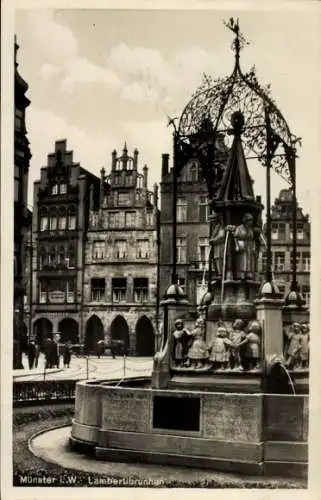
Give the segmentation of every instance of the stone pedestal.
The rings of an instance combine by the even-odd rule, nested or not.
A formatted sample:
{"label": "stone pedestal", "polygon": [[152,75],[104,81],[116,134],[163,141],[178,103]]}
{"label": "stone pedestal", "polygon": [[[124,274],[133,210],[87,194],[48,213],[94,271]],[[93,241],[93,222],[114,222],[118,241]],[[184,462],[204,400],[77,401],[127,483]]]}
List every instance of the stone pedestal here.
{"label": "stone pedestal", "polygon": [[254,303],[259,287],[259,283],[255,281],[243,281],[229,280],[224,282],[224,289],[222,295],[222,285],[219,281],[212,284],[212,291],[213,299],[208,309],[207,319],[210,321],[216,321],[220,319],[227,321],[232,321],[237,318],[242,319],[246,321],[256,318],[256,312]]}

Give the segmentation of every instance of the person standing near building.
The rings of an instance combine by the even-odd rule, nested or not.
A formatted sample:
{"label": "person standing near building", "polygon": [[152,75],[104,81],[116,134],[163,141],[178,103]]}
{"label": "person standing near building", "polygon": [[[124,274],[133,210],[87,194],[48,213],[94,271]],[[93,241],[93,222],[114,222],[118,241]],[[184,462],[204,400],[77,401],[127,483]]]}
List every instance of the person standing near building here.
{"label": "person standing near building", "polygon": [[70,363],[71,359],[71,343],[69,339],[68,342],[64,345],[63,352],[63,363],[65,368],[69,368]]}
{"label": "person standing near building", "polygon": [[29,369],[31,369],[34,367],[34,363],[36,355],[36,348],[34,340],[31,338],[27,346],[27,353]]}

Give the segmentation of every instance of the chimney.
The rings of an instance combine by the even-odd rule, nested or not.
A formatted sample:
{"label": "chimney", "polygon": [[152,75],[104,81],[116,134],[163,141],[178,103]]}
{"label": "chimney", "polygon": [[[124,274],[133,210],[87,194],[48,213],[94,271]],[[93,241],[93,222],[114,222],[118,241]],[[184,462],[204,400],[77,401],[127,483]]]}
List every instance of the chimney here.
{"label": "chimney", "polygon": [[101,173],[100,186],[100,197],[99,202],[101,208],[103,206],[104,198],[104,192],[105,174],[105,170],[103,166],[100,172]]}
{"label": "chimney", "polygon": [[115,171],[116,170],[116,166],[117,152],[116,150],[113,150],[112,155],[112,171]]}
{"label": "chimney", "polygon": [[134,159],[133,166],[134,170],[137,170],[138,162],[138,158],[139,150],[138,152],[137,148],[135,148],[134,153]]}
{"label": "chimney", "polygon": [[143,186],[146,190],[147,189],[148,183],[148,169],[147,165],[144,165],[143,170]]}
{"label": "chimney", "polygon": [[153,186],[154,196],[154,208],[157,209],[158,203],[158,186],[156,182]]}
{"label": "chimney", "polygon": [[169,169],[169,154],[165,153],[163,154],[162,155],[162,179],[168,175]]}

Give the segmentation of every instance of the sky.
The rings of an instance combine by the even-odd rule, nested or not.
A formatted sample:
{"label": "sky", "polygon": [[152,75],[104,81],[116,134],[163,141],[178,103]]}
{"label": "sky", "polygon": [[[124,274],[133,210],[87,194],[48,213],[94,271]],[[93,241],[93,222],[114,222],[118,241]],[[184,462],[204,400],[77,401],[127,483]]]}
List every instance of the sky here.
{"label": "sky", "polygon": [[[233,70],[232,33],[222,24],[232,16],[239,17],[241,30],[250,43],[241,53],[241,67],[246,73],[254,64],[261,84],[271,84],[272,95],[287,120],[292,132],[303,140],[297,164],[298,199],[305,211],[310,211],[309,191],[315,184],[319,161],[320,133],[319,103],[320,72],[319,63],[321,52],[320,13],[306,9],[276,11],[232,10],[124,10],[110,9],[100,10],[82,9],[46,10],[16,10],[15,31],[20,48],[18,54],[19,72],[29,84],[28,96],[32,102],[27,112],[27,128],[32,154],[30,174],[29,204],[32,205],[32,183],[40,176],[40,168],[46,165],[47,155],[54,151],[54,141],[66,137],[68,149],[74,150],[74,160],[98,176],[102,165],[109,172],[112,149],[121,153],[125,140],[130,154],[137,147],[139,151],[139,166],[149,166],[149,185],[160,181],[161,155],[165,152],[172,153],[171,129],[167,125],[167,116],[179,116],[202,80],[203,72],[217,78],[228,76]],[[254,162],[249,162],[250,172],[255,181],[255,193],[265,195],[265,170]],[[272,201],[287,183],[274,174],[272,180]]]}

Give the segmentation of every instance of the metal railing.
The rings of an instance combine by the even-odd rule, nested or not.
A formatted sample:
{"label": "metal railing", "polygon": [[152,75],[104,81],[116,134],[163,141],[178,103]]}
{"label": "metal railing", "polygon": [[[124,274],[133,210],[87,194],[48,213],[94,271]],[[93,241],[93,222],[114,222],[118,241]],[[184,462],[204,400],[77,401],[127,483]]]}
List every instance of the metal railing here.
{"label": "metal railing", "polygon": [[31,380],[27,381],[13,381],[13,405],[14,407],[32,404],[47,403],[47,402],[72,401],[75,399],[75,387],[78,380],[48,380],[34,381]]}

